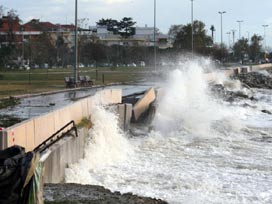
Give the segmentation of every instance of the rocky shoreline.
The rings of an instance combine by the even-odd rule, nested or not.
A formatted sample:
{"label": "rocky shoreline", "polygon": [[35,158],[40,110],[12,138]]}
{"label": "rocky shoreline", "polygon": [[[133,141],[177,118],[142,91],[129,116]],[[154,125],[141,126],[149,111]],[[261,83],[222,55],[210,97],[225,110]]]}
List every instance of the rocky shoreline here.
{"label": "rocky shoreline", "polygon": [[251,72],[244,74],[238,74],[236,78],[240,80],[243,84],[245,84],[251,88],[261,88],[272,89],[272,79],[271,75],[268,74],[271,73],[271,70],[267,70],[267,74],[266,74],[259,72]]}
{"label": "rocky shoreline", "polygon": [[44,203],[47,204],[168,204],[165,201],[158,199],[151,198],[138,196],[131,193],[122,194],[119,192],[113,192],[101,186],[91,185],[69,184],[44,184]]}

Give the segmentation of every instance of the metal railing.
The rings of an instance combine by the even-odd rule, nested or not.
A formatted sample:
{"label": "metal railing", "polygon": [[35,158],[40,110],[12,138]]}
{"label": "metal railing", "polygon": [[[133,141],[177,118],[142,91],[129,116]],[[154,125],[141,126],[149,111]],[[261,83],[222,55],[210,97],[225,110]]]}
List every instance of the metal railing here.
{"label": "metal railing", "polygon": [[[44,141],[34,149],[34,152],[37,152],[41,153],[60,140],[66,136],[71,135],[69,134],[73,131],[75,132],[75,136],[78,137],[78,134],[76,125],[74,121],[72,120],[60,129],[47,139]],[[61,132],[65,129],[72,125],[72,127],[64,132]]]}

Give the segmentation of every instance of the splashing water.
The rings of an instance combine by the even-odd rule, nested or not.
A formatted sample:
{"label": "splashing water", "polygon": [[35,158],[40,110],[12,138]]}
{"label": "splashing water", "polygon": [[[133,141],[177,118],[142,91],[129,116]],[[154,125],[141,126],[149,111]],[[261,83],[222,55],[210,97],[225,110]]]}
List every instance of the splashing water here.
{"label": "splashing water", "polygon": [[218,105],[208,93],[208,85],[205,79],[202,67],[196,62],[187,63],[183,65],[188,69],[184,70],[176,69],[170,73],[169,78],[164,87],[164,96],[159,103],[156,116],[154,121],[154,125],[157,130],[164,133],[178,129],[183,126],[190,130],[190,131],[198,134],[207,135],[209,132],[212,121],[216,121],[228,116],[230,117],[229,111],[225,107]]}
{"label": "splashing water", "polygon": [[95,106],[91,114],[92,118],[93,127],[89,133],[91,137],[86,141],[87,144],[85,150],[85,158],[79,161],[79,163],[73,165],[68,169],[66,169],[66,182],[70,182],[86,184],[92,183],[92,178],[89,171],[99,171],[104,165],[108,165],[115,164],[118,162],[124,161],[128,155],[132,153],[133,151],[132,147],[118,126],[118,121],[116,116],[114,112],[99,105],[95,105]]}
{"label": "splashing water", "polygon": [[272,203],[272,192],[271,188],[272,178],[272,148],[271,143],[267,141],[272,133],[272,128],[268,126],[249,127],[247,124],[256,122],[262,118],[267,121],[272,121],[272,117],[261,113],[256,109],[228,103],[220,103],[209,94],[207,83],[204,78],[202,67],[199,62],[185,62],[183,66],[171,72],[167,81],[164,86],[164,94],[158,102],[158,106],[155,118],[153,122],[153,130],[144,137],[136,137],[128,139],[122,134],[117,126],[117,120],[113,113],[97,106],[92,117],[94,128],[90,133],[91,137],[86,148],[86,158],[82,160],[67,170],[67,182],[74,182],[86,184],[102,185],[114,191],[131,192],[136,194],[164,199],[172,204],[190,203],[254,203]]}

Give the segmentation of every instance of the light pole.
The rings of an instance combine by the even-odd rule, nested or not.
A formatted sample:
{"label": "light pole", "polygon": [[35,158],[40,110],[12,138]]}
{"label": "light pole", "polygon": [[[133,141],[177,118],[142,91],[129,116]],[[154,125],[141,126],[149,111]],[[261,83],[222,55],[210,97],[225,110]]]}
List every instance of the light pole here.
{"label": "light pole", "polygon": [[235,34],[236,30],[232,29],[234,30],[231,30],[232,32],[233,42],[233,46],[235,43]]}
{"label": "light pole", "polygon": [[78,71],[77,73],[78,67],[78,48],[77,50],[78,46],[78,34],[77,19],[77,0],[75,0],[75,35],[74,33],[75,37],[75,41],[74,50],[75,56],[73,57],[75,57],[74,61],[75,59],[74,66],[74,85],[77,86],[78,82]]}
{"label": "light pole", "polygon": [[194,24],[193,19],[193,1],[195,0],[191,0],[191,36],[192,34],[191,38],[192,38],[191,42],[192,56],[193,58],[194,52],[194,29],[193,22]]}
{"label": "light pole", "polygon": [[241,38],[241,22],[242,24],[243,20],[237,20],[237,21],[239,25],[239,41]]}
{"label": "light pole", "polygon": [[266,52],[266,27],[268,27],[268,25],[262,25],[264,29],[264,38],[263,36],[264,40],[264,49]]}
{"label": "light pole", "polygon": [[219,11],[218,13],[220,14],[221,20],[221,49],[223,45],[223,31],[222,18],[223,14],[227,13],[225,12],[227,11]]}
{"label": "light pole", "polygon": [[154,34],[153,38],[154,36],[153,42],[154,40],[154,69],[156,72],[157,68],[156,62],[157,60],[156,45],[156,0],[154,0]]}
{"label": "light pole", "polygon": [[227,32],[226,34],[228,35],[228,46],[230,50],[230,38],[231,32]]}

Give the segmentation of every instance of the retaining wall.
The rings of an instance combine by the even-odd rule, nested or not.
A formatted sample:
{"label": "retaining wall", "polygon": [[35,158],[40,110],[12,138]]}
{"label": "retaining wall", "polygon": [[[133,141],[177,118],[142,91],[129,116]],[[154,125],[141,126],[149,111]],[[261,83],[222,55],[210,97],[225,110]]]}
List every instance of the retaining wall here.
{"label": "retaining wall", "polygon": [[88,129],[86,128],[82,128],[78,130],[78,137],[74,137],[72,136],[66,137],[54,144],[47,153],[48,154],[43,164],[44,170],[44,175],[43,179],[44,183],[60,183],[64,182],[65,178],[65,170],[68,166],[70,164],[76,163],[80,159],[84,157],[84,149],[85,141],[88,135]]}
{"label": "retaining wall", "polygon": [[121,103],[122,97],[122,90],[118,89],[113,89],[111,90],[105,90],[97,92],[94,96],[82,99],[72,104],[46,114],[20,123],[10,127],[4,130],[0,131],[0,149],[4,149],[11,146],[15,144],[25,147],[26,151],[30,151],[40,144],[50,136],[57,131],[66,124],[72,120],[73,120],[77,123],[84,117],[89,116],[96,99],[99,103],[108,104],[112,104]]}

